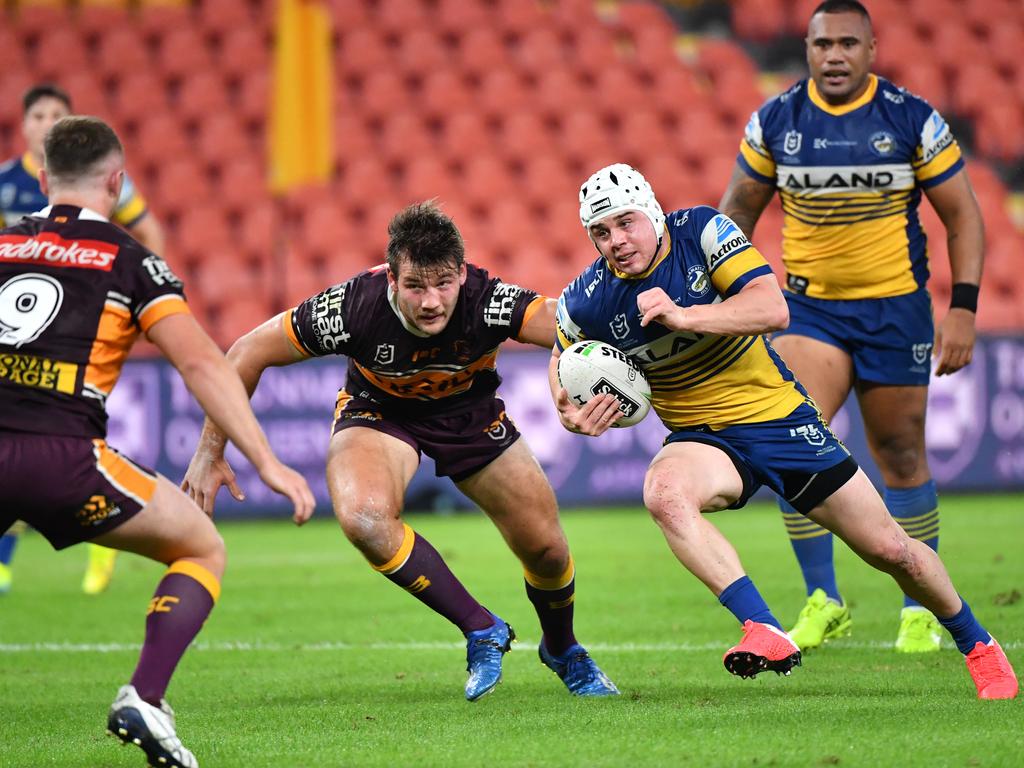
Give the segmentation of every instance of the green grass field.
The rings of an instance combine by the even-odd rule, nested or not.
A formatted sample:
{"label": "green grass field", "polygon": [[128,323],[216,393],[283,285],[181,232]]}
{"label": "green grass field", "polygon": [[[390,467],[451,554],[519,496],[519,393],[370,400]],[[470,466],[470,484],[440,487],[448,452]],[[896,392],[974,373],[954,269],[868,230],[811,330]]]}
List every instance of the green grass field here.
{"label": "green grass field", "polygon": [[[841,584],[854,612],[854,635],[810,656],[791,677],[734,678],[723,669],[720,655],[740,637],[735,621],[675,560],[643,510],[566,511],[563,518],[577,564],[577,634],[624,693],[613,700],[575,700],[536,658],[537,622],[523,591],[521,570],[483,515],[409,517],[412,524],[432,541],[475,595],[516,627],[520,640],[506,659],[504,681],[493,694],[472,705],[463,700],[464,646],[458,631],[368,568],[331,520],[322,519],[297,530],[285,522],[223,524],[230,559],[221,603],[173,679],[168,697],[177,710],[179,734],[206,768],[237,766],[826,766],[1024,766],[1024,696],[1012,702],[979,702],[960,655],[951,644],[939,654],[906,658],[892,651],[900,600],[896,586],[838,546]],[[106,708],[134,666],[142,634],[144,610],[162,568],[133,556],[122,556],[111,590],[93,599],[78,593],[85,549],[54,554],[40,536],[28,535],[17,553],[14,590],[0,602],[0,766],[142,766],[144,755],[104,735]],[[981,620],[999,637],[1019,671],[1024,665],[1024,497],[943,498],[942,552],[953,577]],[[716,521],[737,546],[749,572],[783,623],[791,623],[803,602],[802,582],[776,509],[754,504],[746,510],[719,514]]]}

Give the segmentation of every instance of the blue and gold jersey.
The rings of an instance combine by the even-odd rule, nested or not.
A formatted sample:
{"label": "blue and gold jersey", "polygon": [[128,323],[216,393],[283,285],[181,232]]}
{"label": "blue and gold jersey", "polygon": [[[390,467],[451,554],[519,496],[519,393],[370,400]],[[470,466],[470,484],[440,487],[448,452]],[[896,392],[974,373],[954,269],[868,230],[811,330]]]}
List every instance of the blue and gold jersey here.
{"label": "blue and gold jersey", "polygon": [[[12,226],[22,218],[45,208],[48,204],[47,197],[42,193],[39,183],[39,169],[28,152],[21,156],[0,164],[0,226]],[[130,228],[145,216],[148,211],[145,200],[137,191],[130,178],[126,173],[117,206],[112,217],[113,221],[125,228]]]}
{"label": "blue and gold jersey", "polygon": [[960,150],[945,120],[926,101],[872,74],[867,91],[852,103],[836,107],[825,103],[812,80],[804,80],[768,102],[750,117],[737,163],[751,178],[778,187],[784,213],[783,254],[789,290],[824,299],[868,299],[904,295],[925,286],[928,278],[926,239],[917,214],[922,189],[942,183],[964,168]]}
{"label": "blue and gold jersey", "polygon": [[634,357],[643,368],[652,388],[652,404],[662,421],[672,430],[704,425],[717,429],[734,424],[755,423],[788,416],[806,399],[764,336],[731,336],[672,331],[656,322],[641,328],[636,296],[645,291],[659,286],[681,307],[715,303],[736,294],[755,277],[771,274],[770,266],[731,220],[711,207],[701,206],[672,212],[665,218],[668,246],[643,274],[631,277],[618,272],[600,257],[562,292],[557,311],[557,343],[560,350],[581,339],[601,340]]}

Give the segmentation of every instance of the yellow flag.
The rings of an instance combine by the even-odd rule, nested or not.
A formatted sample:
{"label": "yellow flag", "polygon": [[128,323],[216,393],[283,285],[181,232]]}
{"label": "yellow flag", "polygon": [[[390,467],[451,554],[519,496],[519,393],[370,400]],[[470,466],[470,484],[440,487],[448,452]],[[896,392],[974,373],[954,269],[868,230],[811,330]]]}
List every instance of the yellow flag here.
{"label": "yellow flag", "polygon": [[299,185],[326,181],[330,174],[332,159],[332,72],[330,16],[326,3],[316,0],[279,0],[275,33],[274,63],[270,123],[270,174],[272,192],[283,192]]}

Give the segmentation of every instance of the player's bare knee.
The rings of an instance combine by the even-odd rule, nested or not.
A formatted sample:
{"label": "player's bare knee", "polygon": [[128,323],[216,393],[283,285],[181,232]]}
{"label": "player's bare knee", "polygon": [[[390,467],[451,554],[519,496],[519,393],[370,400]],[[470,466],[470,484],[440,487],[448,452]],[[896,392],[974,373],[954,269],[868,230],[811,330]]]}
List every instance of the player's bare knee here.
{"label": "player's bare knee", "polygon": [[915,437],[908,435],[894,435],[881,440],[876,447],[877,457],[880,467],[885,475],[887,483],[909,484],[918,482],[921,473],[927,471],[927,465],[923,442]]}
{"label": "player's bare knee", "polygon": [[386,560],[390,555],[387,550],[400,546],[401,541],[396,542],[391,546],[392,530],[398,515],[387,514],[373,504],[363,503],[342,505],[335,508],[335,514],[341,528],[347,539],[362,552],[373,560],[382,558]]}
{"label": "player's bare knee", "polygon": [[909,546],[909,539],[904,535],[891,535],[886,534],[876,538],[860,550],[864,559],[877,568],[888,573],[907,572],[913,569],[914,558]]}
{"label": "player's bare knee", "polygon": [[568,547],[564,539],[554,540],[532,548],[519,555],[523,565],[529,572],[540,576],[552,578],[564,574],[569,565],[570,556]]}

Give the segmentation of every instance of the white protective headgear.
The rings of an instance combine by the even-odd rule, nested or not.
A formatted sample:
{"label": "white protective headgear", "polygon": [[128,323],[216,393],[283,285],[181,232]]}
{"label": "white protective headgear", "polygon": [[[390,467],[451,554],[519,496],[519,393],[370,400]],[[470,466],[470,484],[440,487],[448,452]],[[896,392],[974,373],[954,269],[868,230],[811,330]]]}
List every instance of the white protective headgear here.
{"label": "white protective headgear", "polygon": [[597,170],[581,187],[579,197],[581,222],[586,229],[603,218],[628,210],[636,210],[645,214],[652,223],[659,243],[664,233],[665,217],[651,186],[640,172],[622,162]]}

